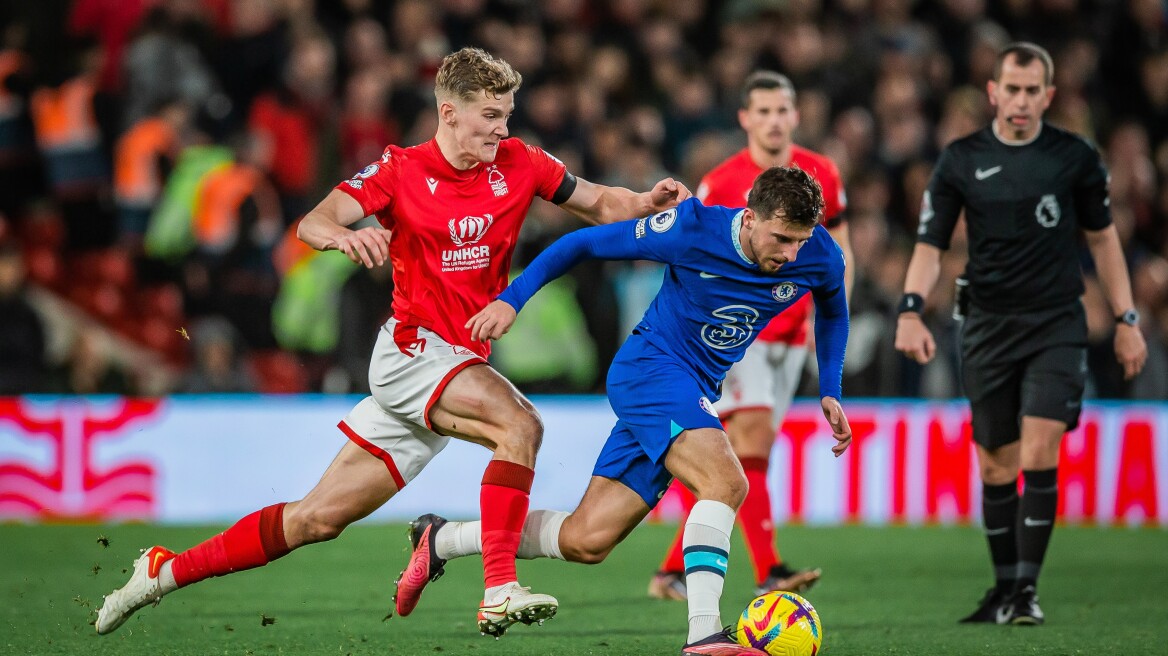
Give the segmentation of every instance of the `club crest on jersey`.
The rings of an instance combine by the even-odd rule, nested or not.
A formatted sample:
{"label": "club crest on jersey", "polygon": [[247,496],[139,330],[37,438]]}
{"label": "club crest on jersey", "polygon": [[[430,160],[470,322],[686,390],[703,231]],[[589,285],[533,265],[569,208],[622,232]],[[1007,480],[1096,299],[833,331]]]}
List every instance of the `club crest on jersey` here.
{"label": "club crest on jersey", "polygon": [[649,222],[649,226],[654,232],[663,233],[669,230],[675,222],[676,218],[676,209],[672,208],[651,216]]}
{"label": "club crest on jersey", "polygon": [[772,295],[774,299],[780,302],[785,302],[790,300],[796,295],[798,288],[796,284],[788,281],[775,285],[772,289]]}
{"label": "club crest on jersey", "polygon": [[448,224],[451,240],[455,246],[467,246],[475,244],[482,238],[493,223],[493,216],[489,213],[482,216],[466,216],[459,220],[451,219]]}
{"label": "club crest on jersey", "polygon": [[712,404],[707,397],[701,396],[699,399],[699,407],[708,414],[712,416],[717,418],[719,416],[716,410]]}
{"label": "club crest on jersey", "polygon": [[1051,228],[1057,226],[1061,217],[1061,209],[1056,196],[1052,194],[1047,194],[1042,196],[1035,210],[1035,215],[1037,220],[1040,225],[1046,228]]}
{"label": "club crest on jersey", "polygon": [[487,169],[488,175],[488,182],[491,187],[495,197],[500,197],[507,194],[509,190],[503,175],[499,170],[497,165],[492,165]]}

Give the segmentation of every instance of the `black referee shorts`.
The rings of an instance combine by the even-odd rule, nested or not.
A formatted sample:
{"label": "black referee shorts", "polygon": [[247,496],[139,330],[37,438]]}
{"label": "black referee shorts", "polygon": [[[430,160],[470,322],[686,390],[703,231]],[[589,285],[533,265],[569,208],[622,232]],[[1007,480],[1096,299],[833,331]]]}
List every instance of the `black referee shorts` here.
{"label": "black referee shorts", "polygon": [[990,451],[1020,439],[1020,425],[1022,416],[1040,417],[1066,423],[1068,431],[1078,426],[1087,373],[1086,358],[1087,333],[1085,313],[1081,302],[1052,309],[1022,314],[999,314],[972,307],[962,330],[962,379],[965,392],[971,403],[973,440]]}

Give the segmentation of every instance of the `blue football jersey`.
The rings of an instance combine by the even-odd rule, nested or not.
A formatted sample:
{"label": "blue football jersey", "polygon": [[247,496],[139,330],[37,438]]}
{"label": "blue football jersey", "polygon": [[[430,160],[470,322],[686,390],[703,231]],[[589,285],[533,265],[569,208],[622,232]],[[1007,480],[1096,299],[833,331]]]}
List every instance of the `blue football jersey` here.
{"label": "blue football jersey", "polygon": [[[794,261],[786,263],[774,274],[763,273],[743,252],[739,239],[743,210],[704,205],[692,198],[674,208],[649,217],[582,229],[565,236],[543,252],[499,298],[519,309],[534,292],[584,258],[653,260],[667,265],[663,285],[635,330],[648,341],[684,364],[710,389],[716,389],[733,363],[741,359],[745,350],[772,318],[809,292],[815,295],[818,317],[829,316],[843,320],[843,335],[838,350],[838,364],[841,374],[847,312],[844,296],[844,259],[841,249],[822,226],[816,226],[809,241],[801,247]],[[825,388],[838,397],[838,382]]]}

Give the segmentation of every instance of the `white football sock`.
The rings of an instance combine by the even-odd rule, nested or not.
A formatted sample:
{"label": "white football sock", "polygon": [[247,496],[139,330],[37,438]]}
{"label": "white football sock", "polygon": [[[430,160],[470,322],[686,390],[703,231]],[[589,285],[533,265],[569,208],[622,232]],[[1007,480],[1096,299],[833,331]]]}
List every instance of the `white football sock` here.
{"label": "white football sock", "polygon": [[[533,510],[526,516],[516,558],[523,559],[550,558],[564,560],[559,546],[559,538],[560,530],[569,513],[561,511],[541,510]],[[482,553],[481,524],[478,520],[470,522],[447,522],[435,535],[435,546],[438,557],[446,560]]]}
{"label": "white football sock", "polygon": [[481,522],[477,521],[470,522],[449,522],[443,525],[434,536],[435,549],[438,557],[446,560],[482,553],[481,530]]}
{"label": "white football sock", "polygon": [[157,579],[159,583],[162,593],[166,594],[175,590],[179,587],[174,577],[172,569],[173,558],[163,563],[159,570]]}
{"label": "white football sock", "polygon": [[721,630],[719,603],[723,589],[730,544],[730,534],[734,525],[735,511],[726,504],[711,500],[699,500],[694,506],[686,522],[683,535],[684,560],[686,573],[685,577],[688,596],[689,631],[687,644],[703,639]]}
{"label": "white football sock", "polygon": [[543,510],[533,510],[527,515],[523,528],[521,540],[517,553],[517,559],[535,559],[543,557],[564,560],[559,545],[559,538],[561,527],[570,513],[561,511]]}

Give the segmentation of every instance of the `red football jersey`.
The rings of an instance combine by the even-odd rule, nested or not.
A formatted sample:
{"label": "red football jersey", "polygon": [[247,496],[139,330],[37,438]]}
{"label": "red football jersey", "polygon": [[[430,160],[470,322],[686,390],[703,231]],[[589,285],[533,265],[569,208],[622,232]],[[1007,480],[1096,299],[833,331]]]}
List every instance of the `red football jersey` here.
{"label": "red football jersey", "polygon": [[379,160],[336,187],[356,199],[367,216],[374,215],[383,227],[392,231],[389,250],[394,279],[393,314],[403,324],[429,328],[453,345],[463,346],[485,357],[490,351],[489,342],[473,342],[464,324],[507,287],[512,257],[520,228],[536,195],[550,201],[566,175],[564,164],[541,149],[512,138],[501,141],[495,161],[463,171],[454,168],[443,156],[435,140],[407,148],[388,146]]}
{"label": "red football jersey", "polygon": [[[764,170],[751,159],[749,149],[745,148],[713,169],[701,180],[696,195],[705,205],[720,205],[730,207],[744,207],[755,178]],[[838,169],[828,157],[793,144],[791,159],[788,165],[800,168],[817,180],[821,186],[825,202],[823,225],[829,229],[843,220],[843,212],[846,208],[846,197]],[[797,303],[775,317],[761,332],[758,339],[765,342],[780,342],[795,345],[806,344],[806,323],[811,310],[811,295],[802,297]]]}

